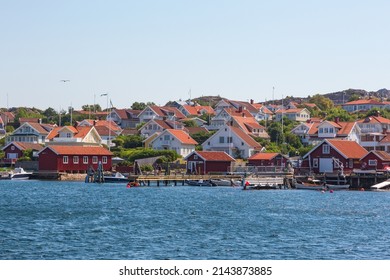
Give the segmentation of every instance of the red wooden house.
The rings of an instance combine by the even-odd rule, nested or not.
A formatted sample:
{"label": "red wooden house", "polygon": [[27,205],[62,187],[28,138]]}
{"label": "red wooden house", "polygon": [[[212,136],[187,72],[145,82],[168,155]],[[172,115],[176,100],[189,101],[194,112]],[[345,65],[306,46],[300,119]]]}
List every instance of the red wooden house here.
{"label": "red wooden house", "polygon": [[55,145],[51,146],[48,146],[39,152],[39,171],[50,171],[74,173],[86,173],[91,166],[95,171],[98,167],[98,165],[101,161],[104,170],[111,170],[112,166],[112,153],[106,149],[101,147],[64,146]]}
{"label": "red wooden house", "polygon": [[340,172],[340,166],[342,166],[344,173],[350,173],[355,168],[360,169],[361,165],[360,159],[368,153],[366,149],[365,149],[355,141],[330,139],[325,139],[305,155],[303,157],[303,161],[301,167],[309,169],[315,173],[323,173],[327,172],[336,173]]}
{"label": "red wooden house", "polygon": [[2,148],[5,154],[4,159],[4,163],[9,164],[15,163],[19,158],[23,157],[23,152],[27,150],[32,150],[33,152],[33,156],[36,157],[38,156],[38,152],[43,149],[43,146],[39,144],[35,143],[25,142],[11,142]]}
{"label": "red wooden house", "polygon": [[390,167],[390,154],[384,151],[375,151],[373,150],[368,153],[363,157],[361,159],[361,169],[364,170],[386,170],[387,172],[387,168]]}
{"label": "red wooden house", "polygon": [[235,159],[226,153],[218,151],[194,151],[185,158],[187,161],[187,172],[193,174],[198,174],[202,175],[207,174],[212,172],[219,173],[225,173],[229,171],[231,166]]}
{"label": "red wooden house", "polygon": [[272,166],[285,167],[287,163],[288,159],[288,158],[283,155],[279,153],[257,153],[248,158],[248,165],[255,166]]}

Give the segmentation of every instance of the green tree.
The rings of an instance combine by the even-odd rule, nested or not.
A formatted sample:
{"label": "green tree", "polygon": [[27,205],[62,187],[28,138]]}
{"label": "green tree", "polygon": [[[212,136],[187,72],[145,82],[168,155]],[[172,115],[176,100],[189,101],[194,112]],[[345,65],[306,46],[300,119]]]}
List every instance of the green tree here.
{"label": "green tree", "polygon": [[187,127],[196,127],[198,126],[196,122],[193,120],[187,120],[183,121],[184,126]]}
{"label": "green tree", "polygon": [[327,110],[326,113],[326,120],[333,121],[338,118],[340,122],[341,121],[346,121],[346,122],[355,120],[354,119],[354,116],[349,113],[345,110],[340,107],[334,107],[332,108]]}
{"label": "green tree", "polygon": [[314,103],[315,104],[322,110],[327,110],[335,106],[332,100],[319,94],[315,94],[317,95],[312,96],[309,100],[310,103]]}

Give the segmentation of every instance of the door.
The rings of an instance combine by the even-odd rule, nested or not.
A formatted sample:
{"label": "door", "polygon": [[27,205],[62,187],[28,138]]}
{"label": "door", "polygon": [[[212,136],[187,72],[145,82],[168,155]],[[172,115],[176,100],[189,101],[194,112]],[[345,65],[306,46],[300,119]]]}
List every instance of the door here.
{"label": "door", "polygon": [[319,172],[333,172],[333,162],[332,158],[320,158],[319,165]]}

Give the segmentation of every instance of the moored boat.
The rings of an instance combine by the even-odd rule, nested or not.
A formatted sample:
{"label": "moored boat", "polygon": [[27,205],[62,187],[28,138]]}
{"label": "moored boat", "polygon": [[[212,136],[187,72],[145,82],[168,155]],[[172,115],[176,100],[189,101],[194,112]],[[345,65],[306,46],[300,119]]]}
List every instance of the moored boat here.
{"label": "moored boat", "polygon": [[121,173],[119,172],[114,173],[116,174],[104,175],[104,182],[128,182],[129,180],[128,178]]}
{"label": "moored boat", "polygon": [[31,178],[32,172],[26,172],[22,167],[18,167],[13,170],[9,172],[8,172],[6,176],[2,176],[1,179],[19,180],[27,180]]}
{"label": "moored boat", "polygon": [[225,179],[210,179],[210,181],[211,185],[216,186],[239,186],[241,185],[241,181],[234,181],[232,178],[231,180]]}
{"label": "moored boat", "polygon": [[211,182],[208,180],[202,180],[204,179],[196,180],[191,180],[187,179],[186,181],[185,179],[185,183],[190,186],[212,186]]}
{"label": "moored boat", "polygon": [[319,180],[312,180],[309,182],[302,182],[298,183],[298,182],[295,183],[295,187],[296,189],[313,190],[326,190],[326,185],[325,185]]}
{"label": "moored boat", "polygon": [[326,188],[329,190],[344,190],[349,189],[350,185],[348,184],[326,184]]}

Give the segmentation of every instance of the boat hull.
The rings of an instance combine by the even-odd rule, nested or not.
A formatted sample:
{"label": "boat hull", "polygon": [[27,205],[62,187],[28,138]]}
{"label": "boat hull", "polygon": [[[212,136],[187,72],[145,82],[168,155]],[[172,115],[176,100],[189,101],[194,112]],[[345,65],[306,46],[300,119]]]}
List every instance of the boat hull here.
{"label": "boat hull", "polygon": [[295,186],[296,189],[307,190],[325,190],[326,188],[326,186],[322,185],[311,184],[301,183],[296,183]]}
{"label": "boat hull", "polygon": [[205,180],[207,181],[199,180],[185,180],[185,183],[190,186],[211,186],[213,185],[209,182],[211,181]]}

